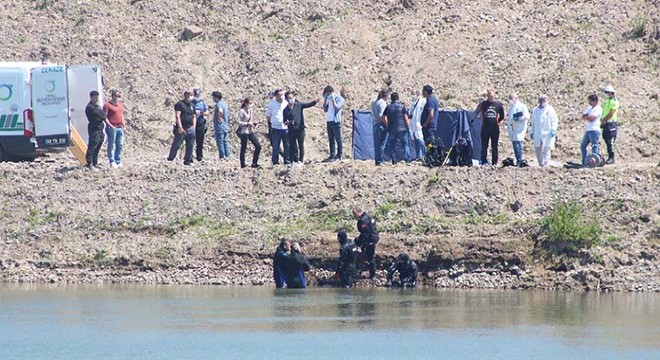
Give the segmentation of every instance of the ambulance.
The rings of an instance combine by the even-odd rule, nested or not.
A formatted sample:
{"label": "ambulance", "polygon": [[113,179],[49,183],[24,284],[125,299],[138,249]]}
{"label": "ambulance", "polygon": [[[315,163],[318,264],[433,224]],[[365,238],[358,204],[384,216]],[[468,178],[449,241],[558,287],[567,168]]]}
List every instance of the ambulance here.
{"label": "ambulance", "polygon": [[66,151],[73,144],[71,136],[73,128],[79,134],[78,138],[87,144],[87,122],[84,109],[89,101],[89,92],[96,89],[101,95],[100,101],[103,105],[103,77],[99,65],[90,65],[70,66],[39,62],[0,62],[0,161],[15,160],[33,160],[41,154]]}

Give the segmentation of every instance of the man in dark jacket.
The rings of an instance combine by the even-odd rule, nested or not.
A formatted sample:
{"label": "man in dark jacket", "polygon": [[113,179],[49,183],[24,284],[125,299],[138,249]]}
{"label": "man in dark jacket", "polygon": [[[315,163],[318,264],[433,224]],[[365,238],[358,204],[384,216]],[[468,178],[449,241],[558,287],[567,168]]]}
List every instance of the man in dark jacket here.
{"label": "man in dark jacket", "polygon": [[173,161],[175,158],[183,142],[185,141],[184,165],[191,165],[193,162],[193,152],[196,135],[195,133],[197,120],[195,116],[195,110],[191,100],[192,93],[186,90],[183,95],[183,99],[175,105],[175,122],[173,130],[174,137],[168,158],[169,161]]}
{"label": "man in dark jacket", "polygon": [[89,95],[90,97],[90,101],[85,108],[85,112],[88,122],[88,134],[89,138],[87,151],[86,154],[86,163],[87,168],[98,167],[98,155],[104,140],[104,126],[106,121],[106,117],[105,113],[99,104],[99,92],[95,91],[91,91]]}
{"label": "man in dark jacket", "polygon": [[387,152],[390,156],[393,164],[397,162],[395,145],[398,139],[404,149],[404,154],[406,162],[411,162],[410,141],[410,137],[409,133],[410,125],[409,120],[405,106],[399,101],[399,94],[395,92],[391,94],[391,102],[386,108],[383,117],[383,122],[389,134],[387,145]]}
{"label": "man in dark jacket", "polygon": [[311,268],[306,257],[301,251],[299,243],[293,243],[291,246],[291,252],[288,257],[284,271],[286,280],[287,288],[293,289],[306,288],[307,285],[304,273],[305,271],[309,271]]}
{"label": "man in dark jacket", "polygon": [[295,99],[296,93],[291,91],[285,93],[285,98],[288,104],[288,105],[284,110],[284,118],[287,123],[288,127],[290,158],[292,162],[304,163],[304,148],[305,130],[304,109],[310,108],[316,105],[320,100],[320,99],[310,102],[304,103]]}
{"label": "man in dark jacket", "polygon": [[357,227],[360,234],[355,240],[355,244],[361,248],[364,259],[369,263],[370,280],[375,280],[376,268],[376,264],[375,255],[376,245],[379,240],[379,236],[375,220],[360,208],[353,209],[353,214],[357,222]]}
{"label": "man in dark jacket", "polygon": [[357,267],[357,247],[353,242],[348,240],[346,232],[340,231],[337,236],[340,245],[339,260],[338,262],[337,271],[341,287],[348,288],[354,284],[354,279]]}
{"label": "man in dark jacket", "polygon": [[[400,253],[396,262],[392,264],[388,270],[386,286],[393,287],[415,287],[418,273],[418,268],[415,262],[410,259],[408,255],[404,253]],[[399,281],[393,281],[394,273],[399,272]]]}
{"label": "man in dark jacket", "polygon": [[281,240],[280,244],[277,249],[273,259],[273,274],[275,283],[277,288],[283,288],[287,285],[285,275],[285,270],[287,263],[290,249],[290,245],[289,241],[285,240]]}

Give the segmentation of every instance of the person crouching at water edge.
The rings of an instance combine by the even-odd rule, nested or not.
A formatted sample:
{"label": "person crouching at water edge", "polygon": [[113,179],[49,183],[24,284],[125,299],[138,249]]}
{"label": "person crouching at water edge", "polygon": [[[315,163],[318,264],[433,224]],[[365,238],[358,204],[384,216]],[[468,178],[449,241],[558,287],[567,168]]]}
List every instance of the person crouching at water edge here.
{"label": "person crouching at water edge", "polygon": [[551,150],[554,146],[556,138],[558,125],[558,117],[553,107],[548,104],[548,97],[542,93],[538,98],[538,105],[533,109],[531,119],[532,126],[531,131],[531,137],[533,141],[538,161],[540,167],[547,167],[551,159]]}
{"label": "person crouching at water edge", "polygon": [[[399,287],[403,288],[410,287],[415,288],[418,272],[418,268],[415,262],[411,260],[406,253],[400,253],[396,262],[391,265],[388,270],[386,287]],[[394,275],[397,271],[399,274],[399,281],[393,281]]]}

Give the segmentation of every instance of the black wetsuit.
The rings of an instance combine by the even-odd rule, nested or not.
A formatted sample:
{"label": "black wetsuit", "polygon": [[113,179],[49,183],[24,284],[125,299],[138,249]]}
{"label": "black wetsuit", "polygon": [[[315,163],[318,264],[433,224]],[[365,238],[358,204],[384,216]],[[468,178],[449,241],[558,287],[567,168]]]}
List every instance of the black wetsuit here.
{"label": "black wetsuit", "polygon": [[278,247],[274,256],[273,261],[273,275],[276,286],[276,288],[284,288],[286,285],[285,271],[286,263],[288,260],[288,256],[287,252],[280,247]]}
{"label": "black wetsuit", "polygon": [[286,280],[287,288],[306,288],[307,285],[305,277],[304,272],[310,270],[310,266],[304,254],[298,252],[292,251],[287,260],[284,269],[285,276]]}
{"label": "black wetsuit", "polygon": [[[387,277],[388,282],[392,283],[392,286],[399,287],[415,287],[418,273],[418,268],[415,262],[411,260],[407,260],[409,261],[402,263],[396,262],[389,267]],[[398,270],[399,274],[399,281],[392,282],[394,275]]]}
{"label": "black wetsuit", "polygon": [[347,242],[342,245],[340,249],[338,266],[337,270],[339,277],[340,285],[347,288],[352,286],[354,282],[354,278],[356,273],[357,267],[357,246],[352,242]]}
{"label": "black wetsuit", "polygon": [[374,280],[376,271],[376,262],[375,257],[376,245],[379,240],[379,236],[375,220],[365,212],[360,218],[357,223],[357,227],[360,234],[355,240],[355,244],[361,248],[363,255],[369,264],[370,279]]}

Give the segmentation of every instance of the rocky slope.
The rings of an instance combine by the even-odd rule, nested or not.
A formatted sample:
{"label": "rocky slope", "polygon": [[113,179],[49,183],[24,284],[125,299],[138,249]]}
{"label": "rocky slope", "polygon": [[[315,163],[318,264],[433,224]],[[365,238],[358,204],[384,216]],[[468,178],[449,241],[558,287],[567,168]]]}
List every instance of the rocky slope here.
{"label": "rocky slope", "polygon": [[[407,251],[420,265],[424,285],[444,287],[549,288],[658,291],[660,264],[660,190],[658,169],[649,166],[608,168],[595,170],[488,169],[484,168],[429,169],[416,165],[388,166],[375,171],[370,163],[350,162],[243,171],[228,163],[208,163],[185,168],[160,159],[121,170],[86,171],[69,165],[69,161],[41,162],[30,164],[0,164],[3,223],[0,280],[14,282],[94,282],[250,284],[271,284],[271,256],[280,236],[300,242],[315,268],[310,278],[312,283],[330,284],[338,248],[335,231],[343,228],[356,235],[349,208],[362,205],[376,216],[383,235],[378,249],[380,270],[400,252]],[[603,230],[601,245],[573,256],[551,255],[542,247],[543,235],[540,222],[558,201],[579,200],[586,219],[599,219]],[[379,282],[384,280],[384,271],[379,272]]]}
{"label": "rocky slope", "polygon": [[[134,142],[142,145],[130,155],[149,158],[153,152],[163,153],[164,144],[170,140],[171,106],[185,88],[200,87],[207,94],[218,88],[226,95],[233,113],[244,96],[254,97],[257,107],[265,107],[267,93],[277,86],[300,90],[302,98],[315,99],[328,82],[347,95],[349,108],[365,108],[376,91],[390,82],[393,90],[404,92],[432,83],[446,107],[473,108],[487,87],[495,87],[502,98],[514,90],[531,106],[540,91],[549,94],[561,117],[558,148],[562,157],[576,156],[584,127],[578,119],[586,104],[586,96],[606,83],[617,87],[622,104],[621,122],[624,127],[618,152],[629,160],[657,158],[660,129],[660,68],[660,4],[656,1],[532,1],[512,0],[479,3],[454,0],[436,1],[291,1],[223,1],[177,2],[146,0],[91,1],[19,0],[0,3],[5,19],[0,25],[4,38],[0,60],[39,60],[44,53],[53,61],[71,64],[99,63],[105,71],[108,87],[123,90]],[[312,115],[309,148],[315,154],[326,150],[319,108]],[[188,26],[202,33],[190,41],[182,41],[182,32]]]}
{"label": "rocky slope", "polygon": [[[143,0],[93,1],[21,0],[1,3],[3,43],[0,61],[38,60],[45,55],[52,61],[71,64],[98,63],[104,68],[108,87],[123,90],[129,127],[126,149],[126,169],[119,171],[83,172],[68,154],[30,164],[0,164],[0,209],[4,215],[0,236],[0,281],[270,284],[270,256],[280,235],[299,240],[314,263],[313,281],[326,284],[337,250],[333,233],[339,227],[354,227],[348,208],[360,204],[375,212],[385,234],[379,249],[381,267],[400,251],[409,251],[422,267],[424,285],[446,287],[549,288],[658,291],[660,274],[658,152],[660,143],[659,2],[505,1],[496,2],[430,1],[314,1],[172,2]],[[403,93],[429,82],[439,90],[438,96],[447,107],[473,108],[487,86],[496,88],[502,97],[515,90],[531,106],[537,93],[546,92],[561,116],[556,157],[560,160],[576,160],[584,125],[578,120],[588,94],[607,82],[617,87],[622,103],[618,166],[591,171],[491,169],[427,169],[419,166],[374,168],[371,164],[348,161],[337,164],[317,164],[326,154],[325,125],[319,108],[308,113],[308,157],[313,163],[302,167],[239,171],[237,161],[217,163],[212,138],[207,140],[208,161],[188,169],[163,160],[171,137],[172,106],[182,89],[222,90],[234,112],[242,96],[252,96],[260,109],[266,104],[268,91],[278,86],[300,90],[302,99],[315,98],[328,82],[344,93],[351,109],[365,108],[377,89],[388,86]],[[603,227],[603,244],[574,257],[544,256],[539,222],[557,201],[579,200],[589,219],[599,218]],[[344,121],[345,146],[350,147],[350,121]],[[500,142],[504,158],[513,154],[505,138]],[[199,35],[187,41],[181,37],[186,27]]]}

